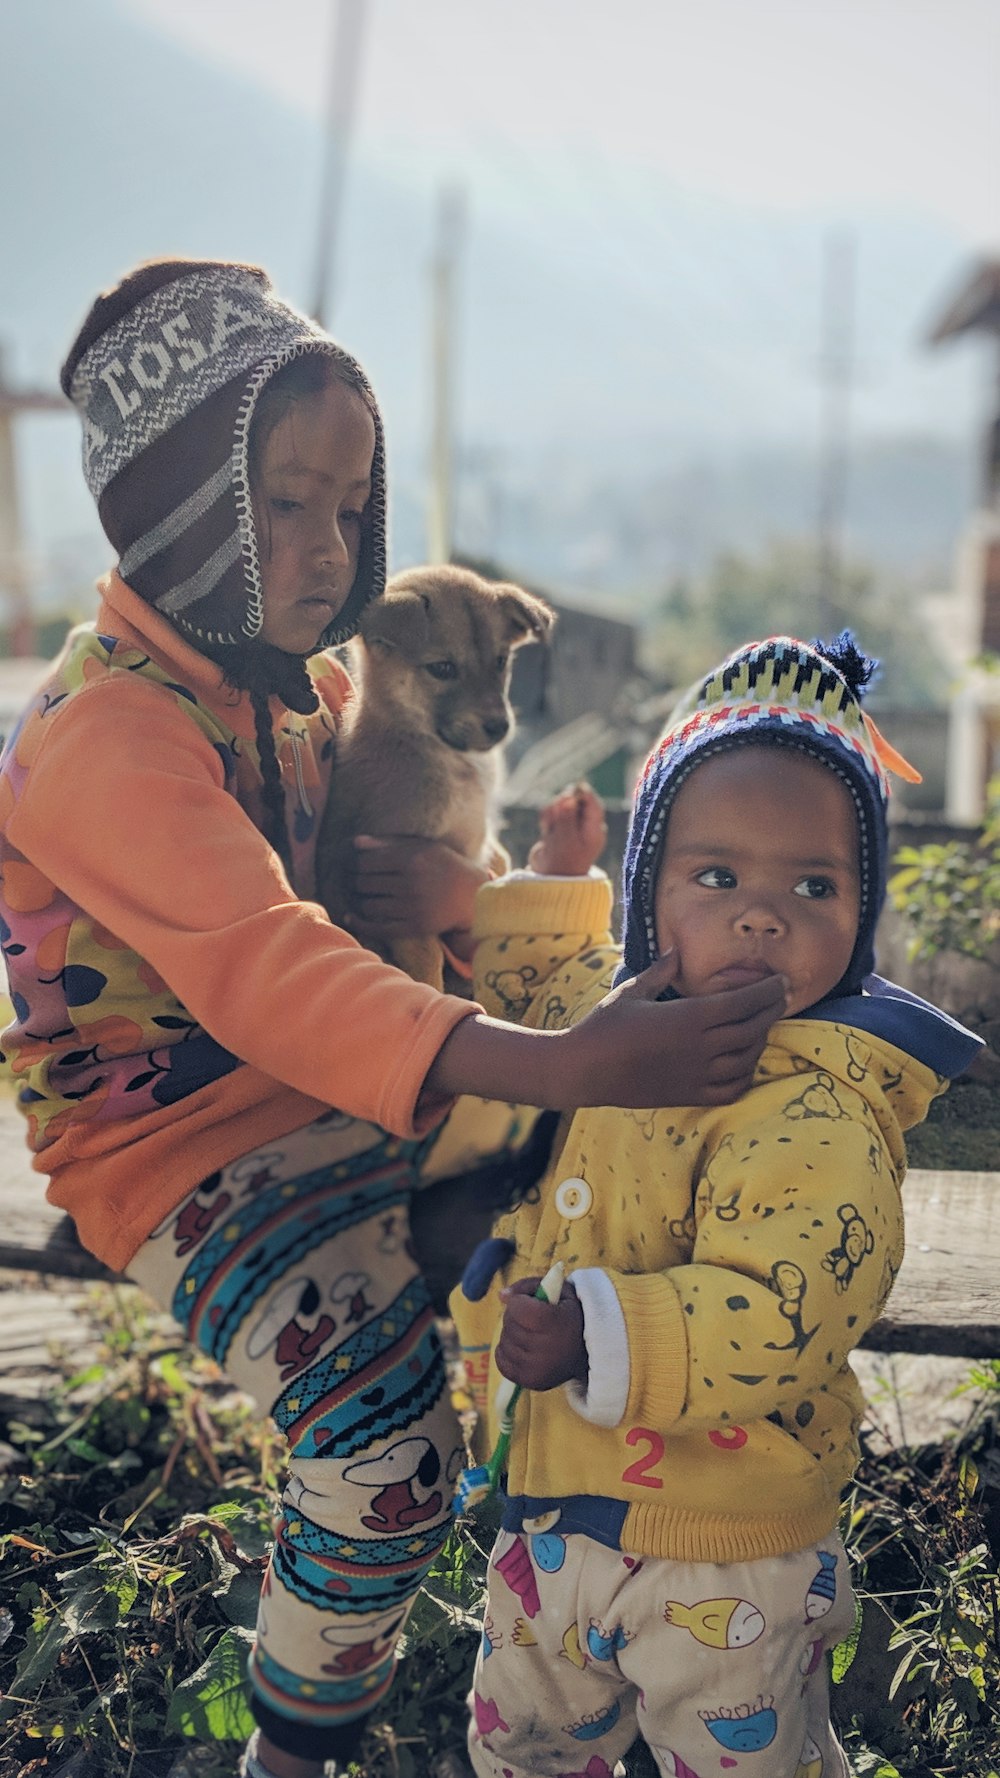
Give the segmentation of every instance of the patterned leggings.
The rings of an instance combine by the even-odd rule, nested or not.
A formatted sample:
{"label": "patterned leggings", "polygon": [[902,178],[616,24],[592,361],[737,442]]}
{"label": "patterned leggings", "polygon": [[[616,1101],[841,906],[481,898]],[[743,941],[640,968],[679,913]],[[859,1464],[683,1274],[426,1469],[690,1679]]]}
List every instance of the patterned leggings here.
{"label": "patterned leggings", "polygon": [[415,1595],[448,1530],[453,1482],[462,1462],[461,1438],[449,1401],[442,1355],[428,1294],[410,1250],[408,1207],[422,1157],[433,1142],[404,1142],[333,1112],[211,1175],[147,1240],[129,1267],[129,1276],[174,1316],[190,1338],[273,1418],[289,1442],[290,1468],[273,1555],[263,1585],[250,1673],[254,1716],[276,1744],[304,1757],[344,1756],[345,1741],[392,1684],[396,1643]]}

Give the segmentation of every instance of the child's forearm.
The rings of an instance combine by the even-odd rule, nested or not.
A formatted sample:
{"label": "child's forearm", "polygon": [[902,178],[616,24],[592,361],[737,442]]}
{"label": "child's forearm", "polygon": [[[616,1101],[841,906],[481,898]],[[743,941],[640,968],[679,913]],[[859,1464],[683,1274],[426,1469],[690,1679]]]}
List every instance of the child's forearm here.
{"label": "child's forearm", "polygon": [[532,1031],[507,1024],[480,1014],[462,1020],[449,1035],[434,1061],[425,1080],[423,1094],[434,1098],[466,1095],[533,1104],[545,1109],[559,1109],[582,1102],[565,1094],[572,1072],[560,1064],[558,1039],[570,1034]]}
{"label": "child's forearm", "polygon": [[562,1031],[541,1031],[508,1025],[482,1014],[471,1014],[450,1032],[426,1076],[420,1102],[466,1094],[560,1110],[599,1105],[633,1108],[729,1102],[748,1088],[769,1027],[783,1012],[786,983],[778,976],[698,1000],[659,1000],[672,977],[675,960],[668,954],[635,980],[612,992],[578,1024]]}

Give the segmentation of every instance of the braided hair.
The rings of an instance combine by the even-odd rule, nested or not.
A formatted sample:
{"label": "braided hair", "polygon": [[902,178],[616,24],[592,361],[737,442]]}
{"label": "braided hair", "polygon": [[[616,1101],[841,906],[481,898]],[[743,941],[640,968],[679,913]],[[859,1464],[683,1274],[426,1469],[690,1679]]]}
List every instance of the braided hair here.
{"label": "braided hair", "polygon": [[263,796],[266,814],[265,836],[282,861],[290,878],[292,869],[285,816],[284,793],[266,692],[259,688],[250,693],[263,787]]}

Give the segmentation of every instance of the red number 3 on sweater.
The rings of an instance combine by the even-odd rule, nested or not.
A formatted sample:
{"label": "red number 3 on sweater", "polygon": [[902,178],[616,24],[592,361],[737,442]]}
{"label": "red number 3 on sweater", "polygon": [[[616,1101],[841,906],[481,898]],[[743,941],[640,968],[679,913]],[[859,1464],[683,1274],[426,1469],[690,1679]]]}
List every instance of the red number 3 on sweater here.
{"label": "red number 3 on sweater", "polygon": [[664,1487],[662,1479],[647,1473],[663,1459],[665,1448],[664,1438],[658,1433],[648,1428],[632,1427],[626,1435],[625,1442],[631,1447],[644,1443],[648,1448],[644,1454],[622,1472],[622,1482],[657,1489]]}

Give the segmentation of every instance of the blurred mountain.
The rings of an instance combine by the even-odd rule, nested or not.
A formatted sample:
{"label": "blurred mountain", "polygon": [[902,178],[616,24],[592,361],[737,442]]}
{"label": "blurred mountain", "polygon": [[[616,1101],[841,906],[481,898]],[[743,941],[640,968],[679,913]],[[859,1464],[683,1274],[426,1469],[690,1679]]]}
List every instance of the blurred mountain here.
{"label": "blurred mountain", "polygon": [[[745,211],[588,156],[537,166],[518,144],[513,121],[509,143],[489,146],[467,167],[469,215],[457,343],[457,416],[462,443],[459,518],[465,547],[510,555],[521,571],[624,588],[691,564],[717,545],[813,524],[823,235],[837,218]],[[176,252],[262,260],[291,299],[309,303],[321,158],[320,129],[250,83],[161,37],[112,0],[7,0],[0,12],[0,337],[15,381],[54,383],[60,359],[93,294],[144,255]],[[851,528],[862,548],[906,567],[945,563],[970,490],[969,449],[977,411],[967,354],[925,354],[921,341],[965,257],[960,243],[929,218],[897,212],[839,219],[857,230],[859,280]],[[368,367],[385,410],[395,496],[394,539],[397,560],[422,554],[422,475],[429,424],[427,271],[436,193],[416,154],[407,166],[356,160],[350,165],[334,329]],[[37,418],[18,428],[27,531],[48,580],[101,563],[105,552],[80,478],[72,422]]]}

